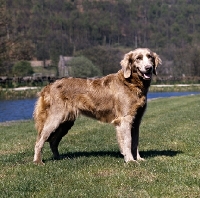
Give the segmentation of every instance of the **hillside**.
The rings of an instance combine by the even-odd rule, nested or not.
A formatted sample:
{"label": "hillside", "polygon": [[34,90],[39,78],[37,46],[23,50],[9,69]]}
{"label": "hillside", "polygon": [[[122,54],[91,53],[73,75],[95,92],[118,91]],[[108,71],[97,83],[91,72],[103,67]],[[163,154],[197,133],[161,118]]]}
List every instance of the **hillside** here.
{"label": "hillside", "polygon": [[[9,61],[18,60],[30,60],[35,59],[40,60],[51,59],[56,66],[59,55],[74,56],[81,51],[85,54],[84,50],[88,50],[93,47],[100,46],[107,50],[115,48],[120,51],[126,49],[132,49],[138,47],[148,47],[154,50],[159,54],[163,60],[163,69],[159,71],[162,75],[175,76],[200,76],[200,67],[198,67],[200,61],[199,50],[200,42],[200,17],[199,13],[200,7],[200,2],[197,0],[192,1],[188,0],[177,1],[171,0],[162,1],[158,0],[149,0],[147,5],[146,0],[100,0],[96,1],[84,0],[56,0],[58,1],[49,0],[37,1],[33,0],[13,1],[9,0],[5,1],[1,0],[0,24],[1,36],[0,43],[0,52],[1,56],[0,71],[2,74],[9,70]],[[6,58],[7,64],[1,64]],[[118,55],[117,60],[121,58]]]}

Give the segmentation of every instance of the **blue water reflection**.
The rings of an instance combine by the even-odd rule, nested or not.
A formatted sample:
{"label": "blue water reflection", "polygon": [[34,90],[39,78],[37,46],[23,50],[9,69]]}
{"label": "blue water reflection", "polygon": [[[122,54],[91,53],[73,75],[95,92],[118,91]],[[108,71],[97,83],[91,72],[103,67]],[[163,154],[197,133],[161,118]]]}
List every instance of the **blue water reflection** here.
{"label": "blue water reflection", "polygon": [[[22,120],[31,119],[32,117],[33,112],[36,99],[25,99],[21,100],[0,100],[0,122],[10,121],[15,120]],[[200,92],[157,92],[155,93],[148,93],[148,99],[158,98],[165,97],[183,96],[196,94],[200,94]]]}
{"label": "blue water reflection", "polygon": [[15,120],[20,120],[31,119],[33,114],[34,106],[36,99],[25,99],[21,100],[0,100],[0,122],[10,121]]}
{"label": "blue water reflection", "polygon": [[158,98],[173,97],[181,96],[194,95],[200,94],[200,92],[157,92],[153,93],[155,92],[152,92],[148,93],[148,99]]}

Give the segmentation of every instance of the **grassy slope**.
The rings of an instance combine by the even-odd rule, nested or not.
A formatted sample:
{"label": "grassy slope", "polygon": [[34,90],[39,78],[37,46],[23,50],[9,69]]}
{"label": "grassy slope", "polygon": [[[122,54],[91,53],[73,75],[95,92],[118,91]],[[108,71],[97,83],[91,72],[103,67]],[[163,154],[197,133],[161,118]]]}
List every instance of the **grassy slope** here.
{"label": "grassy slope", "polygon": [[67,136],[63,138],[60,147],[60,151],[62,155],[62,160],[56,161],[52,161],[48,143],[45,144],[44,153],[45,166],[36,166],[32,164],[33,150],[36,135],[32,121],[10,124],[0,125],[0,187],[1,197],[91,197],[176,197],[199,197],[200,187],[200,167],[199,148],[200,138],[199,134],[200,124],[199,120],[200,116],[200,107],[199,96],[190,96],[175,98],[154,100],[149,102],[147,111],[145,115],[141,126],[140,147],[141,155],[147,160],[139,165],[134,163],[124,164],[122,156],[119,153],[114,128],[110,125],[100,123],[83,117],[77,120],[75,125]]}

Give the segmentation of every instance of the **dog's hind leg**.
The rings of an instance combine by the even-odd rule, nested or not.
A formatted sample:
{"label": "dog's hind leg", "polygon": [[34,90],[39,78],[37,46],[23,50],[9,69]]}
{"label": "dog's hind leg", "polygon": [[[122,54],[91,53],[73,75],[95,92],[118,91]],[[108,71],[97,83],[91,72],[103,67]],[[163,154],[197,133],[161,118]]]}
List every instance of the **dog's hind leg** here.
{"label": "dog's hind leg", "polygon": [[61,124],[60,125],[56,130],[55,132],[51,134],[51,135],[47,141],[49,142],[50,146],[51,149],[54,157],[54,159],[59,159],[60,155],[59,157],[58,146],[63,136],[65,136],[71,128],[73,126],[74,122],[75,121],[67,121]]}
{"label": "dog's hind leg", "polygon": [[55,131],[58,127],[60,124],[62,120],[62,117],[58,117],[56,118],[52,116],[52,117],[49,118],[44,125],[43,129],[40,135],[39,133],[37,139],[35,146],[34,161],[34,163],[39,164],[43,164],[42,159],[42,153],[41,155],[42,149],[43,147],[45,142],[47,141],[53,131],[54,133]]}

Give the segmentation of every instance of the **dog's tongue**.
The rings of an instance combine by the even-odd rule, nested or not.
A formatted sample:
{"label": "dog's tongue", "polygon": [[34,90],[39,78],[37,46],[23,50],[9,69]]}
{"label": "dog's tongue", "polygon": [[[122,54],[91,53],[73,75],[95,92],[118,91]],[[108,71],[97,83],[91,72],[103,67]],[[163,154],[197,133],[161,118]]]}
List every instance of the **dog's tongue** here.
{"label": "dog's tongue", "polygon": [[151,78],[151,74],[144,74],[145,79],[150,79]]}

